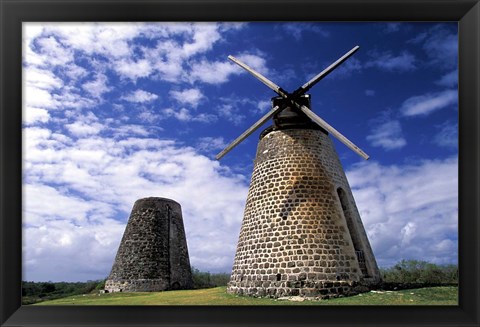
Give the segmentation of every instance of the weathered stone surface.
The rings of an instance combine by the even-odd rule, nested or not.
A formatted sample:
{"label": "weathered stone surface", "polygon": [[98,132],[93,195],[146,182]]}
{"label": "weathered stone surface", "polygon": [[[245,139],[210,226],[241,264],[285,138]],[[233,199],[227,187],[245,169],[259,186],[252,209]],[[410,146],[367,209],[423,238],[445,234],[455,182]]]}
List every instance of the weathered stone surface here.
{"label": "weathered stone surface", "polygon": [[[344,172],[330,138],[322,130],[308,129],[285,129],[265,133],[259,143],[234,262],[228,292],[256,296],[263,294],[273,297],[298,296],[318,296],[323,298],[356,293],[352,285],[372,285],[380,282],[380,274]],[[360,254],[363,260],[357,259]]]}
{"label": "weathered stone surface", "polygon": [[173,289],[187,289],[193,286],[187,246],[181,210],[181,206],[173,200],[163,198],[151,197],[138,200],[135,202],[111,271],[105,285],[105,290],[111,292],[135,292],[158,291]]}

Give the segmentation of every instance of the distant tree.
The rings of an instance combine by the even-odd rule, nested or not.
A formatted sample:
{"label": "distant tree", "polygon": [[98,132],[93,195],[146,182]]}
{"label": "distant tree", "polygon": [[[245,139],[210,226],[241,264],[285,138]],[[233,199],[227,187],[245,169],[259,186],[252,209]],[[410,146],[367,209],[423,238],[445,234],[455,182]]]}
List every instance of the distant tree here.
{"label": "distant tree", "polygon": [[50,282],[43,282],[45,283],[41,283],[40,288],[40,297],[44,297],[45,296],[49,293],[50,293],[54,292],[56,288],[55,289],[55,284],[54,284]]}
{"label": "distant tree", "polygon": [[102,290],[106,287],[105,286],[106,279],[104,279],[99,282],[97,284],[95,288],[95,290],[100,291],[98,290]]}
{"label": "distant tree", "polygon": [[85,284],[81,289],[81,294],[86,294],[90,293],[95,290],[97,285],[98,285],[99,281],[94,281],[90,280],[85,283]]}
{"label": "distant tree", "polygon": [[202,272],[198,269],[192,266],[191,268],[194,287],[196,289],[205,288],[209,288],[221,286],[226,286],[229,280],[230,275],[225,273],[218,273]]}
{"label": "distant tree", "polygon": [[45,300],[49,300],[79,294],[87,294],[95,291],[99,285],[104,285],[104,281],[96,280],[97,281],[77,282],[36,282],[26,281],[22,282],[22,304],[30,304]]}
{"label": "distant tree", "polygon": [[439,265],[417,260],[402,260],[392,267],[387,269],[381,269],[382,274],[385,282],[402,283],[440,284],[453,284],[458,283],[458,267],[455,265]]}

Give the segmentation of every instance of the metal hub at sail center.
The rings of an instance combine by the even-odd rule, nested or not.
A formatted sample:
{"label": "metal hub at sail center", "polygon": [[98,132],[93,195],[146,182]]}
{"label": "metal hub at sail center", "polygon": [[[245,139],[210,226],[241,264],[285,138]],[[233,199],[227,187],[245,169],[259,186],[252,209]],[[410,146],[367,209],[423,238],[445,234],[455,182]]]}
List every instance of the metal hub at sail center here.
{"label": "metal hub at sail center", "polygon": [[[283,110],[273,116],[273,126],[275,130],[292,128],[297,128],[318,129],[323,130],[325,134],[329,133],[312,121],[308,116],[295,106],[291,102],[291,101],[282,97],[274,97],[271,99],[272,103],[272,108],[277,106],[285,108]],[[295,100],[297,103],[310,109],[311,105],[311,98],[309,94],[304,94]]]}
{"label": "metal hub at sail center", "polygon": [[[291,101],[280,96],[271,98],[272,108],[278,107],[285,108],[273,116],[273,124],[263,130],[260,134],[260,140],[269,133],[273,131],[289,129],[308,129],[319,130],[328,135],[329,133],[323,128],[314,122],[304,113],[291,103]],[[304,106],[310,110],[311,104],[311,98],[309,94],[303,94],[295,100],[298,104]]]}

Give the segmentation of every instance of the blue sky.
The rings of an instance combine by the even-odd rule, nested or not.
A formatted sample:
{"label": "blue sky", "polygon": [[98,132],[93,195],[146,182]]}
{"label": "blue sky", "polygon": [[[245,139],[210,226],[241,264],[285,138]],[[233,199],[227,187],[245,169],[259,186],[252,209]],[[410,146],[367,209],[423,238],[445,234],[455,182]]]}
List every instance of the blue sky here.
{"label": "blue sky", "polygon": [[370,155],[367,162],[335,139],[335,144],[353,191],[355,199],[379,265],[386,268],[402,259],[420,259],[441,264],[457,262],[458,177],[457,23],[108,23],[23,23],[23,228],[23,280],[49,281],[80,281],[105,278],[109,273],[132,206],[136,199],[151,196],[167,197],[178,201],[182,207],[191,264],[203,271],[229,272],[232,266],[260,129],[218,162],[213,156],[269,110],[272,91],[227,59],[228,54],[237,57],[288,91],[293,91],[356,45],[361,49],[311,90],[312,110]]}

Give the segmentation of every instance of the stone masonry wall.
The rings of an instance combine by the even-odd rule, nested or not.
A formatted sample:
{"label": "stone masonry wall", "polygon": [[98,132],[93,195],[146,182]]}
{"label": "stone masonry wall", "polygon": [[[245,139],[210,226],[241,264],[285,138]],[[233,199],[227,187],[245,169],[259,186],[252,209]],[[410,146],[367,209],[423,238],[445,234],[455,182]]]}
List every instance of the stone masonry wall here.
{"label": "stone masonry wall", "polygon": [[[378,282],[380,277],[377,266],[352,196],[350,188],[330,138],[320,130],[306,129],[287,129],[269,132],[259,142],[255,163],[231,277],[228,287],[228,292],[256,296],[267,296],[276,297],[292,295],[328,297],[355,293],[359,288],[355,286]],[[368,277],[361,271],[354,247],[345,216],[347,211],[355,231],[356,244],[364,253],[368,266]],[[338,188],[343,190],[348,203],[345,212],[339,197]]]}
{"label": "stone masonry wall", "polygon": [[193,285],[181,209],[180,205],[173,200],[161,198],[144,198],[136,201],[133,208],[120,245],[110,274],[106,282],[105,291],[114,292],[160,291],[171,289],[182,289],[191,288]]}

